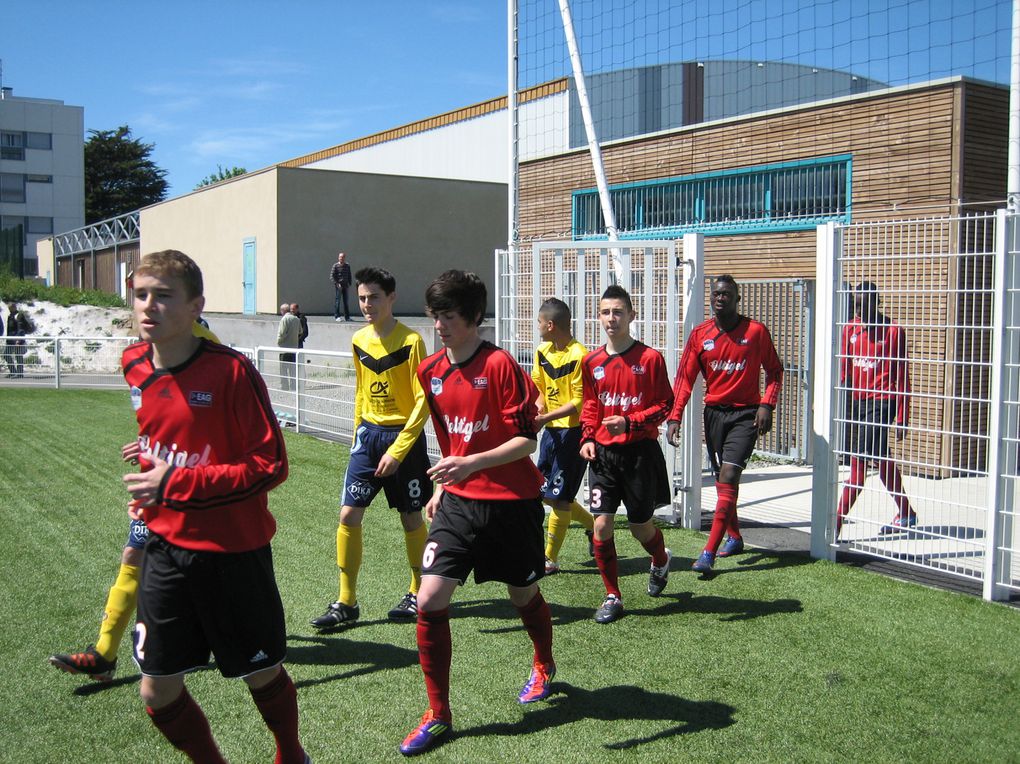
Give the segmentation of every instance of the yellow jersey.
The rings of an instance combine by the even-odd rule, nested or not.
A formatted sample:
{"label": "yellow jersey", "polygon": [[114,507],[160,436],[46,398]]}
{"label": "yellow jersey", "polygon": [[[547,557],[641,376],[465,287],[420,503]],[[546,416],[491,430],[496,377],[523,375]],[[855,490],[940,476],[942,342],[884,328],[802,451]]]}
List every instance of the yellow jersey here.
{"label": "yellow jersey", "polygon": [[194,321],[192,328],[192,332],[193,336],[204,339],[207,339],[218,344],[222,344],[216,334],[206,327],[201,324],[197,321]]}
{"label": "yellow jersey", "polygon": [[552,411],[569,402],[574,405],[574,412],[564,417],[548,422],[546,426],[553,428],[570,428],[580,426],[580,413],[583,401],[582,360],[588,351],[582,344],[573,337],[563,350],[557,350],[553,342],[544,342],[536,348],[532,374],[532,378],[542,395],[545,411]]}
{"label": "yellow jersey", "polygon": [[428,417],[428,407],[416,371],[425,354],[424,342],[419,334],[398,321],[385,338],[379,338],[371,324],[357,331],[351,340],[356,378],[354,424],[356,432],[362,422],[383,426],[402,426],[403,430],[386,452],[401,462],[421,433]]}

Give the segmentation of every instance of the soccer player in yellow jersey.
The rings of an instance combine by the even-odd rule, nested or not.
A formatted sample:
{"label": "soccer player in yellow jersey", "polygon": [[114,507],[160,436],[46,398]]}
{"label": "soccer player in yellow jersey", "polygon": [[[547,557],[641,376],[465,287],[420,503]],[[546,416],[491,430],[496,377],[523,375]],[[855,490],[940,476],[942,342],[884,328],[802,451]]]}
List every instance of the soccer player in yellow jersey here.
{"label": "soccer player in yellow jersey", "polygon": [[[136,609],[141,566],[144,555],[144,547],[149,535],[147,526],[143,520],[131,520],[127,541],[123,550],[121,564],[114,585],[110,588],[101,621],[99,635],[95,645],[90,645],[82,652],[66,654],[54,654],[47,660],[58,669],[71,673],[85,674],[94,680],[104,682],[112,680],[115,671],[120,643]],[[195,321],[192,326],[192,334],[196,337],[219,343],[218,336],[207,327]],[[136,464],[140,446],[136,438],[122,448],[122,459]],[[130,279],[127,283],[129,289],[133,288],[133,283]]]}
{"label": "soccer player in yellow jersey", "polygon": [[576,520],[584,526],[589,545],[589,554],[593,554],[593,517],[574,500],[584,476],[587,464],[579,455],[581,430],[579,420],[583,391],[581,362],[587,352],[586,348],[571,335],[571,311],[563,301],[552,297],[541,305],[537,319],[539,333],[542,340],[535,353],[532,377],[540,392],[539,409],[535,424],[546,427],[542,437],[538,466],[545,479],[542,491],[544,500],[551,508],[546,545],[545,573],[549,575],[559,572],[558,555],[572,520]]}
{"label": "soccer player in yellow jersey", "polygon": [[415,371],[426,354],[422,337],[394,317],[395,277],[384,268],[366,267],[355,273],[360,308],[370,325],[356,332],[352,340],[356,383],[354,424],[355,433],[344,483],[336,544],[339,573],[339,596],[322,615],[310,621],[317,630],[326,632],[355,623],[361,614],[356,589],[363,553],[362,528],[364,513],[380,490],[384,490],[388,503],[400,512],[411,575],[409,591],[389,613],[389,618],[414,620],[417,616],[417,594],[421,579],[421,562],[427,535],[421,511],[432,495],[432,482],[427,473],[429,465],[423,429],[430,412]]}

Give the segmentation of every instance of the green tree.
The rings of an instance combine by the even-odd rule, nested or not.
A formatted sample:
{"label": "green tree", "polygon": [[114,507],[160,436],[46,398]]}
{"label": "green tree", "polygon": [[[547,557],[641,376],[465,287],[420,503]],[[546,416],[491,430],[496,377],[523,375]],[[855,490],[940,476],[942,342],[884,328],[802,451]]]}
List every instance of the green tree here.
{"label": "green tree", "polygon": [[218,164],[217,167],[217,172],[202,179],[194,188],[197,189],[234,177],[240,176],[248,173],[245,168],[238,167],[224,168]]}
{"label": "green tree", "polygon": [[84,148],[85,190],[85,211],[86,223],[92,223],[129,212],[164,199],[169,188],[165,178],[167,171],[157,166],[150,157],[155,144],[148,144],[132,137],[130,127],[123,125],[114,130],[104,131],[92,130]]}

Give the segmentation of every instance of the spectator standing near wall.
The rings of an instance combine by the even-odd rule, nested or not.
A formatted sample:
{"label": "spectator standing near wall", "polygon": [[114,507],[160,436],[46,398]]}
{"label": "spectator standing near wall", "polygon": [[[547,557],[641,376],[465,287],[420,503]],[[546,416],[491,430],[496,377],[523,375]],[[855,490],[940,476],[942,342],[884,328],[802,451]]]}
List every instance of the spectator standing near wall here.
{"label": "spectator standing near wall", "polygon": [[335,288],[334,318],[339,323],[341,300],[343,305],[343,321],[350,321],[348,290],[352,282],[352,271],[344,252],[339,252],[336,263],[331,268],[331,279]]}
{"label": "spectator standing near wall", "polygon": [[298,302],[290,305],[290,312],[296,316],[299,320],[300,325],[300,329],[298,341],[298,347],[303,348],[309,333],[307,318],[300,310]]}
{"label": "spectator standing near wall", "polygon": [[[299,348],[300,327],[299,318],[291,312],[291,305],[283,302],[280,307],[281,320],[278,327],[277,346],[287,348]],[[280,353],[280,359],[282,386],[284,390],[290,391],[295,389],[296,377],[296,354],[290,352]]]}
{"label": "spectator standing near wall", "polygon": [[23,361],[26,350],[26,341],[21,338],[30,333],[30,326],[27,318],[13,301],[8,304],[9,313],[6,322],[6,329],[7,339],[5,349],[5,358],[8,368],[8,378],[23,378]]}

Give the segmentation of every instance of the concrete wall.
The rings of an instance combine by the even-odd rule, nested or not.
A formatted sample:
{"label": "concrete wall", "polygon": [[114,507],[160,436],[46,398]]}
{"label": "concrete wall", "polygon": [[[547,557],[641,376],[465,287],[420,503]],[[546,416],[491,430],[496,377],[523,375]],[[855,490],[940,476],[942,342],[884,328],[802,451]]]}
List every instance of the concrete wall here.
{"label": "concrete wall", "polygon": [[278,261],[278,170],[270,168],[193,192],[140,210],[141,254],[171,248],[181,250],[193,258],[203,270],[207,310],[211,312],[241,313],[243,309],[243,247],[246,239],[254,239],[256,244],[256,310],[260,313],[276,313],[280,301],[277,281]]}
{"label": "concrete wall", "polygon": [[[332,315],[334,291],[328,275],[340,249],[346,252],[353,271],[370,264],[391,269],[398,282],[397,313],[421,316],[425,286],[439,273],[452,267],[475,271],[484,279],[490,291],[489,312],[494,311],[494,250],[505,246],[507,197],[505,184],[304,169],[279,168],[279,299],[300,303],[304,313]],[[352,311],[357,316],[356,297],[351,289]]]}

